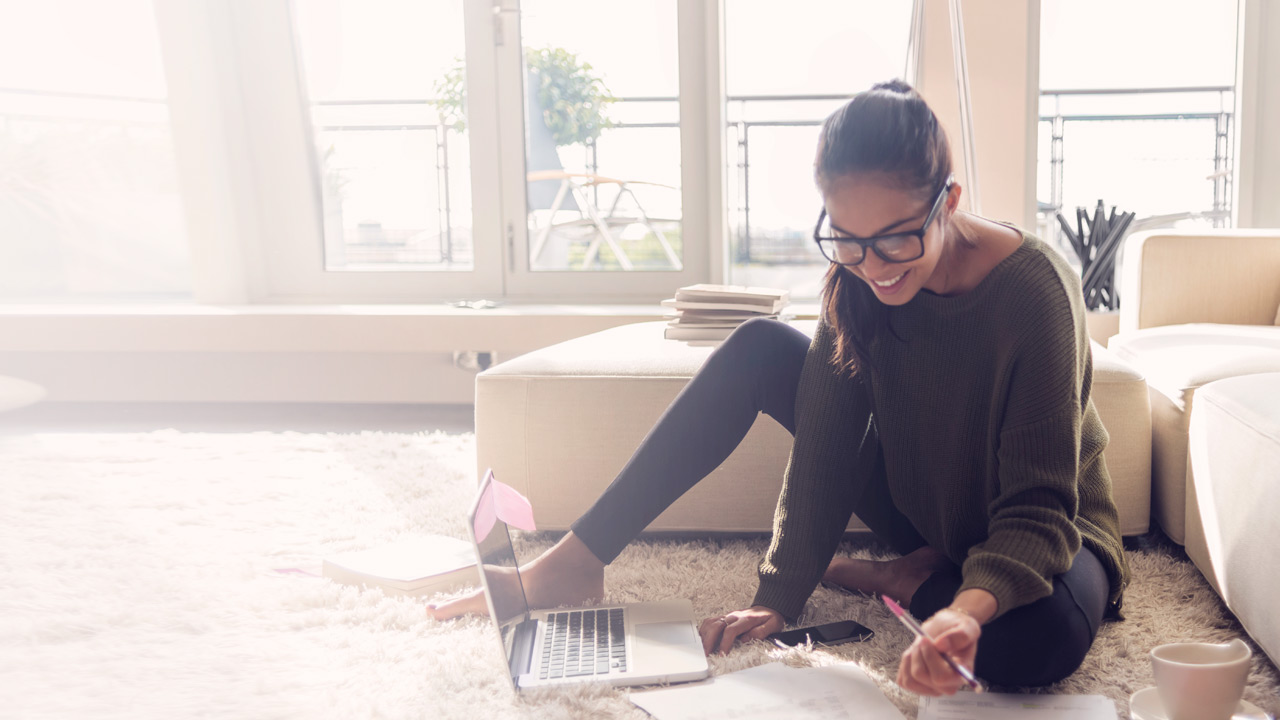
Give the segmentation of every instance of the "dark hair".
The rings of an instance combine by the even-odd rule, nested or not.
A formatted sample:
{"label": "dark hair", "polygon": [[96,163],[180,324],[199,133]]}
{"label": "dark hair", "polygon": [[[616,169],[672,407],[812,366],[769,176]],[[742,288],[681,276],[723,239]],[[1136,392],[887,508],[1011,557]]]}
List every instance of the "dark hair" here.
{"label": "dark hair", "polygon": [[[854,97],[825,119],[820,133],[815,164],[815,181],[825,197],[835,179],[855,173],[882,173],[888,182],[927,201],[940,189],[952,172],[949,142],[933,111],[913,87],[897,79],[877,84]],[[876,333],[887,327],[887,309],[866,284],[833,262],[823,281],[822,316],[835,335],[834,364],[851,373],[866,362],[866,349]]]}

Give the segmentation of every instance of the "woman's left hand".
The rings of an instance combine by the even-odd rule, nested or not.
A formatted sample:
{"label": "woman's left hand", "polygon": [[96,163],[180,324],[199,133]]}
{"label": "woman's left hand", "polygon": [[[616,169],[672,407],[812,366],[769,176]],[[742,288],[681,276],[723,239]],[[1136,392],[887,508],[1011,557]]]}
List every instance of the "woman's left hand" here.
{"label": "woman's left hand", "polygon": [[964,683],[963,678],[951,668],[939,653],[946,653],[952,660],[970,670],[974,667],[981,627],[977,620],[963,613],[944,608],[923,623],[924,631],[934,639],[932,643],[918,637],[903,654],[896,682],[905,689],[919,694],[933,696],[954,694]]}

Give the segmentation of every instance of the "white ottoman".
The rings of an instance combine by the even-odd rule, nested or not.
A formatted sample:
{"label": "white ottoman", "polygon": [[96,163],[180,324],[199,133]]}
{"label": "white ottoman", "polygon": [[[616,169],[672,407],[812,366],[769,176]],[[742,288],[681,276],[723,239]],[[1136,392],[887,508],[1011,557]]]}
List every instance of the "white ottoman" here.
{"label": "white ottoman", "polygon": [[1280,661],[1280,613],[1276,612],[1280,595],[1280,574],[1275,551],[1280,545],[1280,524],[1275,517],[1280,505],[1280,373],[1264,373],[1215,381],[1200,388],[1190,414],[1189,459],[1192,469],[1188,494],[1186,551],[1254,640],[1275,660]]}
{"label": "white ottoman", "polygon": [[[562,530],[585,511],[621,469],[647,433],[713,349],[663,339],[664,322],[647,322],[612,328],[523,355],[493,367],[476,377],[476,430],[478,471],[493,467],[496,476],[529,496],[539,528]],[[678,531],[769,532],[792,442],[789,432],[763,413],[732,456],[654,521],[649,530]],[[1093,398],[1112,440],[1105,454],[1120,512],[1122,532],[1130,536],[1148,531],[1150,504],[1150,416],[1146,384],[1142,376],[1095,344]],[[795,326],[812,336],[817,321],[794,321]],[[865,526],[855,517],[848,529],[865,532]],[[734,503],[722,502],[730,494],[736,498]]]}
{"label": "white ottoman", "polygon": [[0,376],[0,412],[19,408],[39,401],[45,397],[45,391],[43,387],[31,382],[7,376]]}

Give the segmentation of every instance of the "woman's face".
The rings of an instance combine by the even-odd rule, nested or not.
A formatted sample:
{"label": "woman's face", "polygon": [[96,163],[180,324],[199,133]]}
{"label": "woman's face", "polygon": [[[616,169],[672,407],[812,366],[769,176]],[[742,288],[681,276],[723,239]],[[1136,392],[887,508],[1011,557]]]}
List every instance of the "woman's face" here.
{"label": "woman's face", "polygon": [[[922,199],[907,191],[898,189],[880,173],[846,175],[835,179],[828,188],[824,200],[831,225],[857,238],[869,238],[896,232],[920,230],[937,196]],[[956,207],[959,196],[959,185],[954,185],[924,236],[924,254],[916,260],[900,263],[886,262],[868,247],[862,264],[842,268],[868,284],[880,301],[889,305],[907,304],[924,286],[934,291],[941,288],[943,274],[937,272],[943,260],[945,227]]]}

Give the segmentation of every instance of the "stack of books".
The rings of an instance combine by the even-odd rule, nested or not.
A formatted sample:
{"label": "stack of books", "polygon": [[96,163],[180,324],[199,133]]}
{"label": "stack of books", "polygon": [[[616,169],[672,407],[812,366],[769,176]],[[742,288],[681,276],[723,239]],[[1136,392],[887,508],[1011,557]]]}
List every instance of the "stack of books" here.
{"label": "stack of books", "polygon": [[662,302],[663,306],[672,309],[675,313],[665,316],[670,322],[665,331],[665,338],[688,342],[692,345],[716,345],[725,339],[737,326],[750,319],[760,317],[777,319],[780,313],[789,303],[789,291],[780,289],[727,285],[700,284],[679,288],[674,297]]}

